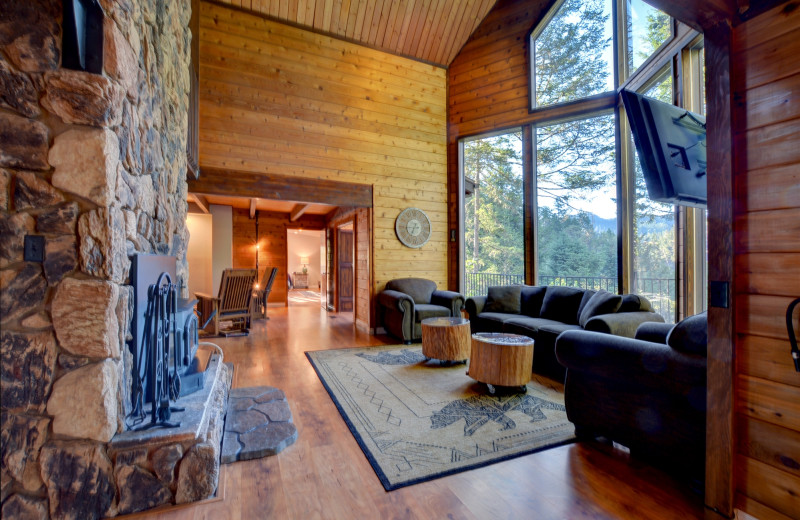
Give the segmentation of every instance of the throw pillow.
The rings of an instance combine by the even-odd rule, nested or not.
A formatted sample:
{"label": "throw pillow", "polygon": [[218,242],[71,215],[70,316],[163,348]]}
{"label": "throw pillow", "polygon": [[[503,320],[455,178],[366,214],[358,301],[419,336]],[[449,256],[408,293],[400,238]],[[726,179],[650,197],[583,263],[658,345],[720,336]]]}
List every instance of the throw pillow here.
{"label": "throw pillow", "polygon": [[585,290],[585,291],[578,309],[577,316],[578,322],[580,322],[580,317],[583,310],[588,302],[594,295],[598,291],[590,290]]}
{"label": "throw pillow", "polygon": [[488,288],[488,294],[486,304],[484,308],[484,312],[495,312],[520,314],[521,301],[520,297],[522,286],[516,286],[494,286]]}
{"label": "throw pillow", "polygon": [[542,318],[558,321],[569,324],[578,324],[577,313],[579,307],[585,290],[575,288],[556,286],[548,286],[543,301],[540,316]]}
{"label": "throw pillow", "polygon": [[686,353],[703,355],[707,355],[707,311],[687,318],[686,318],[674,326],[667,337],[667,344],[675,350]]}
{"label": "throw pillow", "polygon": [[622,296],[622,303],[617,312],[633,312],[644,311],[655,312],[649,300],[643,296],[632,294],[626,294]]}
{"label": "throw pillow", "polygon": [[524,286],[521,291],[521,314],[531,317],[539,317],[543,300],[546,290],[546,286]]}
{"label": "throw pillow", "polygon": [[614,313],[618,310],[622,302],[622,297],[604,290],[599,290],[591,297],[584,307],[579,317],[579,323],[581,327],[585,327],[587,322],[593,317],[598,315]]}

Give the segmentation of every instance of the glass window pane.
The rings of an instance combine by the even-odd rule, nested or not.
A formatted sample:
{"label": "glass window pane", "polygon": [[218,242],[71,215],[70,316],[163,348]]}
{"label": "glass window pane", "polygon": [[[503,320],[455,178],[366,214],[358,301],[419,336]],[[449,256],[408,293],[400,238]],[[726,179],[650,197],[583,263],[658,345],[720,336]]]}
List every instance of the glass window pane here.
{"label": "glass window pane", "polygon": [[538,216],[538,264],[537,283],[541,285],[563,285],[596,289],[603,288],[611,292],[617,292],[617,220],[615,146],[615,122],[613,114],[610,114],[536,128],[536,185]]}
{"label": "glass window pane", "polygon": [[[633,227],[633,239],[634,292],[649,298],[656,312],[662,315],[667,323],[674,323],[677,309],[676,252],[675,206],[650,200],[648,196],[641,165],[637,154],[635,154],[635,190],[636,194]],[[643,94],[668,103],[672,103],[672,77],[668,70]],[[628,139],[633,150],[632,137],[629,133]]]}
{"label": "glass window pane", "polygon": [[533,34],[534,63],[533,80],[535,87],[534,107],[539,107],[576,100],[604,92],[614,90],[611,0],[565,0],[557,12],[540,32]]}
{"label": "glass window pane", "polygon": [[627,30],[627,59],[629,75],[642,65],[662,44],[670,39],[672,34],[671,18],[665,13],[649,5],[641,0],[627,0],[627,6],[626,10],[627,16],[626,24]]}
{"label": "glass window pane", "polygon": [[522,135],[520,131],[463,142],[463,149],[465,193],[464,197],[465,283],[465,293],[466,297],[485,295],[489,286],[524,283],[523,177],[521,160],[522,154]]}

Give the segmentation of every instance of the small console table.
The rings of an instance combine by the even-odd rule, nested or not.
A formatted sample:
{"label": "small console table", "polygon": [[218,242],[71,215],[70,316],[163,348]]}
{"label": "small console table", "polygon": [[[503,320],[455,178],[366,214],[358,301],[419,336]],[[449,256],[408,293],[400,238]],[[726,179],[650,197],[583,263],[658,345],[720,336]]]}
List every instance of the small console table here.
{"label": "small console table", "polygon": [[301,273],[295,272],[293,274],[294,288],[301,288],[308,289],[308,273]]}

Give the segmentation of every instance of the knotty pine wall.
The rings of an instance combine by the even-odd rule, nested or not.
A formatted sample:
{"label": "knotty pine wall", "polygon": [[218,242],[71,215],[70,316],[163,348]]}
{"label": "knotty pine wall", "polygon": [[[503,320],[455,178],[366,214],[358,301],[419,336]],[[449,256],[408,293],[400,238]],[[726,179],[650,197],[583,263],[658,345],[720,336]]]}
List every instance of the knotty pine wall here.
{"label": "knotty pine wall", "polygon": [[[379,291],[389,279],[416,276],[432,279],[442,288],[447,288],[446,74],[443,69],[267,20],[241,11],[202,2],[200,26],[200,166],[210,167],[357,183],[373,184],[372,243],[372,290]],[[394,233],[394,220],[401,210],[411,205],[425,210],[433,224],[431,240],[419,250],[402,246]]]}
{"label": "knotty pine wall", "polygon": [[[797,1],[784,4],[734,28],[732,70],[735,106],[736,192],[734,211],[735,319],[735,348],[736,370],[734,399],[736,448],[734,461],[736,494],[736,507],[758,518],[800,518],[800,373],[795,372],[790,355],[785,315],[788,304],[800,295],[800,59],[800,5]],[[794,326],[799,334],[800,322],[795,311]]]}

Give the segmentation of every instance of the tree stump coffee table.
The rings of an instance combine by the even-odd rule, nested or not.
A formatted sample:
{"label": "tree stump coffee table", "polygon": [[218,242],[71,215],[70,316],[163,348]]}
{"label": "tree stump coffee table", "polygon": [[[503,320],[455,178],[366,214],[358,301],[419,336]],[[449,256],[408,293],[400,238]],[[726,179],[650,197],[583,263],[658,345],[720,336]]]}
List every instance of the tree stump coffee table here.
{"label": "tree stump coffee table", "polygon": [[467,375],[478,381],[487,384],[490,395],[496,392],[495,386],[508,387],[513,387],[522,392],[527,392],[527,384],[531,379],[534,341],[526,336],[502,333],[477,333],[472,335],[470,362]]}
{"label": "tree stump coffee table", "polygon": [[422,335],[422,352],[425,357],[443,361],[450,361],[465,362],[470,356],[470,325],[469,320],[461,317],[437,317],[435,318],[428,318],[421,321]]}

